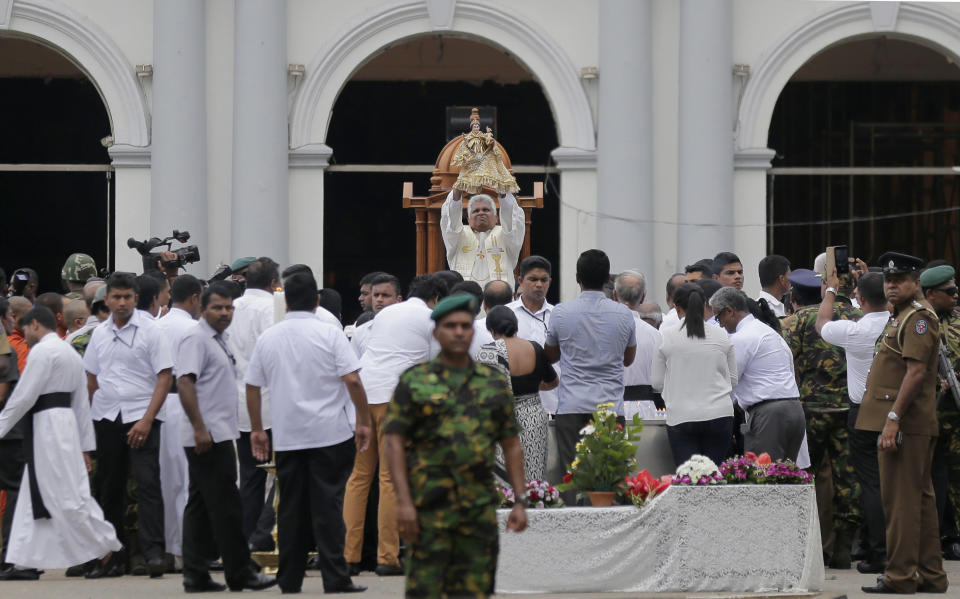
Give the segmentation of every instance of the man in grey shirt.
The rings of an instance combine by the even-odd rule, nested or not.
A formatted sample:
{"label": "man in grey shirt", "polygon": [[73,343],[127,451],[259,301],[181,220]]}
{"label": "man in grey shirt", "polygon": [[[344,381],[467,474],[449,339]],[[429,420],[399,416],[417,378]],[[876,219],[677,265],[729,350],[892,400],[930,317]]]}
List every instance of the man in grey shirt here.
{"label": "man in grey shirt", "polygon": [[575,300],[558,305],[553,311],[546,337],[545,354],[552,363],[559,361],[561,373],[555,422],[559,457],[565,468],[574,460],[576,443],[580,440],[580,431],[587,423],[599,403],[612,402],[618,415],[623,417],[624,367],[633,363],[636,353],[636,325],[630,310],[625,306],[605,297],[602,286],[609,280],[610,264],[607,255],[600,250],[592,249],[581,253],[577,263],[577,281],[581,288],[581,295]]}

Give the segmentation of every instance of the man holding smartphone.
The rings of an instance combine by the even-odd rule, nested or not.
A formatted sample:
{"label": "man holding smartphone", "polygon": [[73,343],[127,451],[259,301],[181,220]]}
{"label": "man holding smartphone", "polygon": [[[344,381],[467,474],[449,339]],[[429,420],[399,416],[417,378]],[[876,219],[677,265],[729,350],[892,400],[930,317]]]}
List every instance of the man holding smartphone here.
{"label": "man holding smartphone", "polygon": [[893,314],[877,344],[878,350],[870,370],[856,426],[859,430],[879,431],[878,454],[881,493],[886,525],[888,563],[884,575],[873,585],[861,587],[866,593],[886,593],[945,592],[948,584],[941,557],[937,512],[931,475],[933,454],[939,427],[935,412],[940,323],[933,309],[920,295],[919,271],[924,264],[918,258],[890,251],[879,258],[884,274],[884,289],[887,300],[893,305]]}

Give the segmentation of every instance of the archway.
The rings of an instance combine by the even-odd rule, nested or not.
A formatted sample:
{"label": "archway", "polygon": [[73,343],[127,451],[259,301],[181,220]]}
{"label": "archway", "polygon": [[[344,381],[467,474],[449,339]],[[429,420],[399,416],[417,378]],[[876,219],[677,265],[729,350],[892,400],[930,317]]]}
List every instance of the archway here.
{"label": "archway", "polygon": [[[557,132],[546,97],[531,73],[506,52],[486,43],[461,36],[431,34],[402,40],[376,54],[360,68],[342,90],[333,109],[326,141],[334,152],[325,177],[324,234],[325,286],[337,288],[346,298],[354,297],[360,276],[371,270],[383,270],[398,275],[405,284],[416,273],[414,212],[401,208],[400,193],[404,181],[412,181],[417,194],[427,190],[433,163],[446,142],[460,132],[449,120],[448,109],[462,119],[472,104],[496,108],[495,134],[510,154],[521,189],[529,194],[534,181],[546,181],[554,193],[560,189],[557,177],[549,172],[550,153],[557,145]],[[545,209],[534,212],[531,239],[533,252],[553,257],[559,252],[559,206],[547,201]],[[347,299],[343,315],[348,319],[356,313],[355,303]],[[452,107],[465,107],[460,115]]]}
{"label": "archway", "polygon": [[31,267],[39,273],[41,291],[61,291],[60,270],[68,254],[79,251],[90,254],[101,268],[111,266],[109,241],[112,237],[112,171],[107,150],[101,140],[111,135],[109,115],[93,82],[65,55],[35,40],[20,36],[0,35],[0,114],[5,114],[4,135],[8,142],[0,148],[0,197],[4,197],[4,233],[0,238],[1,266],[9,273],[20,267]]}
{"label": "archway", "polygon": [[848,244],[855,255],[872,261],[887,250],[905,251],[929,260],[943,257],[955,262],[960,255],[957,239],[960,228],[960,187],[952,167],[960,161],[960,147],[956,141],[960,128],[960,70],[949,57],[923,44],[897,37],[876,35],[851,39],[826,49],[801,67],[782,91],[771,121],[769,146],[777,151],[768,183],[768,250],[786,255],[797,265],[807,266],[826,245]]}

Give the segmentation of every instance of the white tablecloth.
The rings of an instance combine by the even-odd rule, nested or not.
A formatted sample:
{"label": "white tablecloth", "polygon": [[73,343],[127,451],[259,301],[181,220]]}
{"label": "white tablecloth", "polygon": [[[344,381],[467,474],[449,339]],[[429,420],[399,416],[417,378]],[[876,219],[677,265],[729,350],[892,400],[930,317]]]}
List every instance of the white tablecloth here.
{"label": "white tablecloth", "polygon": [[673,486],[640,511],[633,507],[537,509],[527,509],[529,528],[521,534],[504,532],[508,510],[499,510],[500,550],[496,581],[497,593],[598,592],[660,592],[729,591],[734,592],[815,591],[823,589],[824,570],[814,485],[724,485],[712,487]]}

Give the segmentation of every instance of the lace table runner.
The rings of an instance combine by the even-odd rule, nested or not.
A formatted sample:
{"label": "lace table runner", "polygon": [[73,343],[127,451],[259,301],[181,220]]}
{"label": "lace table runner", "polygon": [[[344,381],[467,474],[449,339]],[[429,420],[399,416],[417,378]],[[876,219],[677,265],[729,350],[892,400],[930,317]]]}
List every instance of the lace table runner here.
{"label": "lace table runner", "polygon": [[508,510],[499,510],[500,546],[496,585],[498,593],[711,591],[752,592],[822,590],[824,570],[814,487],[810,485],[724,485],[715,487],[673,486],[640,511],[631,506],[600,508],[527,509],[529,528],[521,534],[504,532]]}

